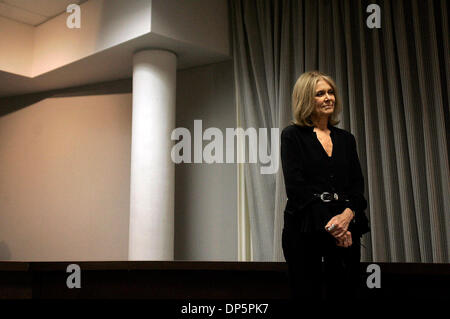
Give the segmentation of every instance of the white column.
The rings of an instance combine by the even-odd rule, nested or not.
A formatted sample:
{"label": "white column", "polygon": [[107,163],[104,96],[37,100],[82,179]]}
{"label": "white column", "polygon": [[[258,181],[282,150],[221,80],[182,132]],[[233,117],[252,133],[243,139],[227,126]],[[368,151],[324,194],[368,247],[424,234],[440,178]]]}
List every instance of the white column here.
{"label": "white column", "polygon": [[133,59],[133,91],[131,165],[130,200],[129,251],[129,260],[173,260],[174,256],[174,172],[175,168],[170,155],[172,146],[171,133],[175,126],[176,65],[176,57],[173,53],[162,50],[146,50],[135,53]]}

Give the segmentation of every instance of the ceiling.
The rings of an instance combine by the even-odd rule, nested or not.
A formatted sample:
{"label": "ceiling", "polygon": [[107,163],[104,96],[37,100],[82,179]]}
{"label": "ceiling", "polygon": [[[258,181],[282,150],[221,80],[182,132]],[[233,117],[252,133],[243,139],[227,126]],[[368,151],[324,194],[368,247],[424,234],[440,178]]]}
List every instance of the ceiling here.
{"label": "ceiling", "polygon": [[19,22],[33,26],[36,26],[66,11],[67,6],[70,4],[80,4],[88,0],[0,0],[0,16]]}
{"label": "ceiling", "polygon": [[[230,60],[231,58],[228,48],[228,43],[225,36],[222,40],[226,42],[226,50],[219,46],[206,46],[199,39],[191,40],[185,40],[186,33],[171,33],[165,29],[168,34],[159,34],[155,32],[148,32],[142,35],[86,56],[81,56],[76,60],[57,68],[34,77],[15,74],[0,70],[0,97],[6,97],[60,89],[131,78],[133,67],[133,54],[139,50],[146,49],[163,49],[177,53],[177,69],[182,69]],[[0,15],[33,26],[37,25],[64,13],[67,5],[71,3],[79,3],[87,2],[87,0],[0,0]],[[161,4],[170,2],[173,6],[178,0],[167,1],[161,0]],[[215,10],[206,11],[211,16],[216,16]],[[174,15],[167,14],[170,18],[162,21],[165,22],[172,19]],[[201,23],[206,23],[207,19],[200,19]],[[105,0],[110,1],[130,1],[128,0]],[[33,15],[42,19],[29,18]],[[24,19],[24,11],[29,17]],[[224,16],[221,12],[217,17]],[[218,31],[222,26],[219,22]],[[0,98],[0,109],[2,102]],[[204,0],[206,4],[208,0]]]}
{"label": "ceiling", "polygon": [[[230,56],[193,45],[186,42],[182,42],[155,34],[150,33],[145,35],[117,45],[110,49],[102,51],[33,78],[17,75],[11,73],[0,71],[0,97],[12,96],[36,92],[42,92],[59,89],[111,81],[119,79],[132,78],[133,63],[133,53],[142,48],[164,48],[173,52],[177,52],[177,69],[182,69],[230,60]],[[0,109],[2,107],[0,98]]]}

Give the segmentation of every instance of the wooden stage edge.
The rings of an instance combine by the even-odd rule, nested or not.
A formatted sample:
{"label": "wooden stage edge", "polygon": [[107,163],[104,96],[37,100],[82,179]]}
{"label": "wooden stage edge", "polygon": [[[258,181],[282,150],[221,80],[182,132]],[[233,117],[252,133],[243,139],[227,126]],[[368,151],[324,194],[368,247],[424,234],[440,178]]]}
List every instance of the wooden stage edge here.
{"label": "wooden stage edge", "polygon": [[[168,299],[175,300],[198,299],[249,299],[286,300],[290,298],[286,264],[282,262],[242,262],[202,261],[73,261],[39,262],[0,261],[0,299]],[[365,299],[409,298],[450,299],[450,264],[362,262],[360,272],[360,298]],[[67,284],[69,276],[76,274],[66,270],[71,263],[80,266],[80,280],[81,288],[69,288]],[[367,280],[374,272],[367,267],[372,264],[379,265],[381,288],[368,288]]]}
{"label": "wooden stage edge", "polygon": [[[286,271],[287,267],[285,262],[246,262],[224,261],[48,261],[42,262],[34,261],[30,262],[16,261],[0,261],[0,271],[55,271],[66,270],[67,265],[76,264],[86,270],[192,270],[257,271]],[[366,269],[368,265],[374,264],[378,265],[385,270],[391,273],[414,274],[435,274],[450,275],[450,263],[397,263],[375,262],[361,262],[361,267]]]}

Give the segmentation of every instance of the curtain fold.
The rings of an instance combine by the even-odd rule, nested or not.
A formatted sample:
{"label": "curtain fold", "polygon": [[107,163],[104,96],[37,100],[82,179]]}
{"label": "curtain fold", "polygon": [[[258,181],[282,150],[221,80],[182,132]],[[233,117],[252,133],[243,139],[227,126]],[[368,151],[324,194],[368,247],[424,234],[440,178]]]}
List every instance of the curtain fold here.
{"label": "curtain fold", "polygon": [[[292,121],[291,104],[291,91],[298,76],[305,71],[318,70],[331,75],[336,81],[344,106],[339,127],[352,132],[355,136],[365,181],[365,195],[369,203],[366,213],[370,219],[372,232],[363,237],[362,260],[378,262],[449,262],[450,223],[449,128],[449,27],[446,0],[438,1],[376,1],[381,10],[381,29],[371,29],[365,24],[369,14],[365,8],[374,1],[288,0],[230,0],[230,7],[237,101],[241,128],[280,128],[280,132]],[[244,181],[252,240],[253,258],[258,261],[282,261],[281,234],[286,196],[281,168],[275,175],[260,175],[260,164],[244,164]]]}

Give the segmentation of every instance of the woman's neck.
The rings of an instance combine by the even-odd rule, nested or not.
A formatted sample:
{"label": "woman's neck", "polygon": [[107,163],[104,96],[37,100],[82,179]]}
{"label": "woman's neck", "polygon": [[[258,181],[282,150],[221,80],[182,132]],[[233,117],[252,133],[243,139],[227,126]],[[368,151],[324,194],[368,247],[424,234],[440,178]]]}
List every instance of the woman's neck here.
{"label": "woman's neck", "polygon": [[316,118],[312,118],[313,125],[318,129],[324,131],[326,131],[328,127],[328,117],[322,117],[318,119]]}

